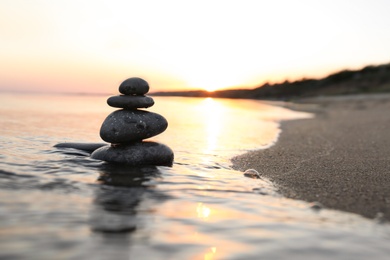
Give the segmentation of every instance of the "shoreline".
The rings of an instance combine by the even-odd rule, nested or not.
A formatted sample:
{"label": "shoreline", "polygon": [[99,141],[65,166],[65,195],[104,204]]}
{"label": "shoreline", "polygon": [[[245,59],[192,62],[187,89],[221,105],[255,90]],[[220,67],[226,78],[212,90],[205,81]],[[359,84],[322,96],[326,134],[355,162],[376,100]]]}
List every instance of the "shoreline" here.
{"label": "shoreline", "polygon": [[299,100],[286,107],[290,109],[314,113],[316,117],[309,119],[302,119],[282,122],[281,126],[282,132],[276,144],[269,148],[262,150],[253,151],[232,158],[233,168],[242,171],[253,168],[272,181],[278,188],[281,194],[289,198],[321,203],[325,207],[359,214],[369,218],[379,217],[390,222],[390,112],[390,94],[376,94],[374,95],[364,95],[321,97]]}

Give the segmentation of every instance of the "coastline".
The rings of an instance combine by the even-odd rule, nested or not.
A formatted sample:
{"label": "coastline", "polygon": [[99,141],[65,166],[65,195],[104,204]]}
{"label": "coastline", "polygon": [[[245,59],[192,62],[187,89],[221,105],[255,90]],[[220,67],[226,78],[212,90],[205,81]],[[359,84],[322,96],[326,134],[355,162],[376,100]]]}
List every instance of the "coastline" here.
{"label": "coastline", "polygon": [[232,158],[233,168],[242,171],[252,168],[275,183],[282,195],[290,198],[320,203],[325,207],[359,214],[369,218],[379,217],[390,222],[390,94],[376,94],[374,95],[364,95],[321,97],[299,100],[291,104],[288,108],[314,113],[315,117],[311,119],[305,119],[282,122],[282,133],[275,145],[267,149],[254,151]]}

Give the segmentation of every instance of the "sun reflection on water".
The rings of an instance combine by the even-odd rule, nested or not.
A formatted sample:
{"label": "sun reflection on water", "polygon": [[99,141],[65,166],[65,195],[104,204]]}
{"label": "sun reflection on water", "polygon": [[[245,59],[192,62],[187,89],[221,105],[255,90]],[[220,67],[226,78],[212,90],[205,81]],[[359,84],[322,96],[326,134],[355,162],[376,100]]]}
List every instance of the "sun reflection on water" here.
{"label": "sun reflection on water", "polygon": [[[279,121],[284,120],[303,118],[307,118],[309,114],[289,110],[281,107],[277,107],[257,100],[236,100],[212,98],[172,98],[156,97],[156,104],[148,110],[164,115],[172,127],[168,127],[167,131],[160,135],[153,138],[158,142],[161,137],[161,141],[169,143],[171,148],[175,151],[183,151],[183,147],[188,146],[191,152],[185,151],[186,155],[184,158],[188,156],[203,154],[202,163],[208,164],[214,161],[216,156],[220,162],[220,158],[229,158],[238,154],[242,151],[267,147],[276,141],[280,131],[279,126]],[[182,106],[184,102],[187,106]]]}
{"label": "sun reflection on water", "polygon": [[207,219],[210,217],[212,210],[208,207],[203,204],[204,203],[199,202],[197,205],[196,210],[198,218]]}
{"label": "sun reflection on water", "polygon": [[222,122],[224,114],[223,107],[221,103],[216,102],[211,98],[206,98],[201,105],[202,111],[204,115],[205,120],[205,130],[207,138],[207,144],[204,151],[207,154],[211,153],[218,148],[218,141],[221,131]]}
{"label": "sun reflection on water", "polygon": [[204,260],[210,260],[215,259],[216,251],[217,253],[217,248],[215,247],[211,247],[205,254],[204,256]]}

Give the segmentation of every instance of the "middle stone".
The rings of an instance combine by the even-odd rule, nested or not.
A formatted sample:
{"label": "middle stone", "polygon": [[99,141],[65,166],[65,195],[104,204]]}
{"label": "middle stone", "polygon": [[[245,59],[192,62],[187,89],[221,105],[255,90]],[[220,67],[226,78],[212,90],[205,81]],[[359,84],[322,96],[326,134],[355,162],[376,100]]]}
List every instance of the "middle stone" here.
{"label": "middle stone", "polygon": [[140,141],[157,135],[165,131],[168,125],[167,120],[162,116],[156,113],[140,110],[118,110],[113,112],[106,118],[101,127],[100,131],[100,135],[103,140],[110,143],[126,143]]}

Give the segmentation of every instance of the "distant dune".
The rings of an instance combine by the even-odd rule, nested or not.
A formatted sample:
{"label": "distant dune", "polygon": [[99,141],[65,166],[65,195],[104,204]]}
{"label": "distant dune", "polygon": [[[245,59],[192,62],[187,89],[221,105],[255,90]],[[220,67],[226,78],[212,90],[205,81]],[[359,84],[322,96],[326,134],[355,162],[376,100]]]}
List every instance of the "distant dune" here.
{"label": "distant dune", "polygon": [[252,89],[223,90],[212,92],[202,91],[204,90],[192,91],[156,92],[151,94],[155,96],[173,96],[196,97],[240,98],[243,99],[256,99],[279,100],[286,100],[298,98],[318,96],[341,95],[365,93],[373,93],[390,92],[390,63],[376,66],[368,66],[360,70],[344,70],[330,75],[322,79],[304,79],[292,82],[287,81],[282,83],[272,84],[267,83],[259,87]]}

